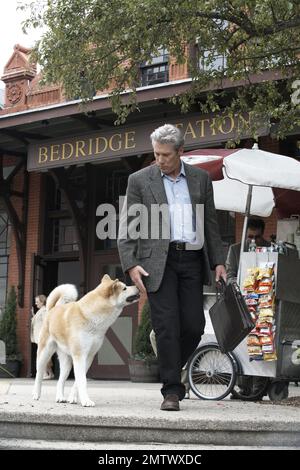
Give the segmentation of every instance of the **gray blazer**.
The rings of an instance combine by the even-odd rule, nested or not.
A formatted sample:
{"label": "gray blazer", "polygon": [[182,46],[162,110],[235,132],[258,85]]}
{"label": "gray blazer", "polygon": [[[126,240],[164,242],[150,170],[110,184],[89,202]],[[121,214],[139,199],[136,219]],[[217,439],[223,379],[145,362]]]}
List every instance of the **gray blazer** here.
{"label": "gray blazer", "polygon": [[[119,254],[122,266],[125,273],[131,268],[140,264],[150,275],[142,279],[148,292],[154,292],[158,290],[162,280],[165,268],[170,240],[161,238],[157,239],[140,239],[135,240],[129,237],[125,238],[126,228],[135,217],[129,217],[124,205],[121,213],[118,243]],[[184,163],[185,172],[191,200],[194,212],[196,204],[203,204],[204,208],[204,284],[210,284],[211,271],[216,265],[224,264],[225,260],[214,204],[212,184],[208,172]],[[127,210],[134,204],[142,204],[147,208],[149,215],[153,204],[168,204],[162,176],[159,167],[154,164],[130,175],[128,181],[127,194]],[[165,224],[162,219],[161,224]]]}

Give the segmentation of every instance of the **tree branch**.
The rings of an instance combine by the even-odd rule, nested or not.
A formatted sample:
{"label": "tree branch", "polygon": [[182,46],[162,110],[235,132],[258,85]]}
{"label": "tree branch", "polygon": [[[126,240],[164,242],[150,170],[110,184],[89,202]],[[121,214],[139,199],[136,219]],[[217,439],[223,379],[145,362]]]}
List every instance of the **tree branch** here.
{"label": "tree branch", "polygon": [[259,30],[260,35],[268,35],[282,31],[294,28],[296,28],[300,27],[300,16],[296,16],[295,18],[289,20],[277,21],[272,27],[264,28],[260,31]]}
{"label": "tree branch", "polygon": [[216,12],[209,13],[207,12],[196,12],[195,15],[196,17],[206,19],[210,19],[212,20],[217,19],[238,25],[242,29],[249,34],[251,34],[254,32],[253,25],[249,20],[250,19],[243,17],[244,21],[246,19],[248,23],[250,23],[251,27],[247,26],[241,19],[235,15],[229,14],[220,14]]}
{"label": "tree branch", "polygon": [[[226,21],[237,25],[251,37],[268,35],[276,33],[282,31],[295,28],[300,27],[300,16],[296,16],[294,19],[276,21],[271,27],[267,27],[260,29],[256,28],[246,15],[241,14],[242,18],[231,14],[222,14],[215,12],[196,12],[195,16],[201,18],[206,19]],[[247,21],[248,25],[245,25]]]}

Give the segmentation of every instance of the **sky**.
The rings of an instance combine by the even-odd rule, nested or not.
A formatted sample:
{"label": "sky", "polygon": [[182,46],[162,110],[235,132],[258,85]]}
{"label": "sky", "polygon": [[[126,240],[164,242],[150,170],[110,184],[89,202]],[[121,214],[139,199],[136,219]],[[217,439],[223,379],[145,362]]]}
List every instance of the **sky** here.
{"label": "sky", "polygon": [[[16,44],[20,44],[26,47],[31,47],[39,37],[41,33],[33,30],[30,34],[26,35],[22,32],[21,22],[26,18],[25,12],[17,11],[17,5],[21,3],[29,3],[29,0],[0,0],[0,72],[0,76],[2,76],[4,67],[13,52],[13,46]],[[0,88],[4,88],[4,83],[0,80]]]}

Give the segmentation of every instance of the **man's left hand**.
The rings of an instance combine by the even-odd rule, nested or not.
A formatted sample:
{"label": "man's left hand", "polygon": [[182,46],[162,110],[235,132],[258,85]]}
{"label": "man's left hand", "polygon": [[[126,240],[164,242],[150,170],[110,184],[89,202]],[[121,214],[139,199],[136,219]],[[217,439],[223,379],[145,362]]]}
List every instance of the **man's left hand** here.
{"label": "man's left hand", "polygon": [[215,274],[216,278],[215,279],[217,283],[222,277],[225,282],[226,282],[226,270],[224,265],[217,265],[215,269]]}

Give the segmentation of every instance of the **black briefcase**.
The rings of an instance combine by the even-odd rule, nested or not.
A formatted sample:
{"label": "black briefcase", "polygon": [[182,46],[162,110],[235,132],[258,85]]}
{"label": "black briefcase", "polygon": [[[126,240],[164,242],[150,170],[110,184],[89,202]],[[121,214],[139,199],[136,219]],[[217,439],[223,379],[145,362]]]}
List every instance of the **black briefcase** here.
{"label": "black briefcase", "polygon": [[217,290],[217,302],[210,308],[209,312],[216,338],[222,353],[230,352],[234,350],[240,343],[250,332],[254,328],[255,324],[252,319],[250,313],[236,281],[228,285],[223,281],[216,284]]}

